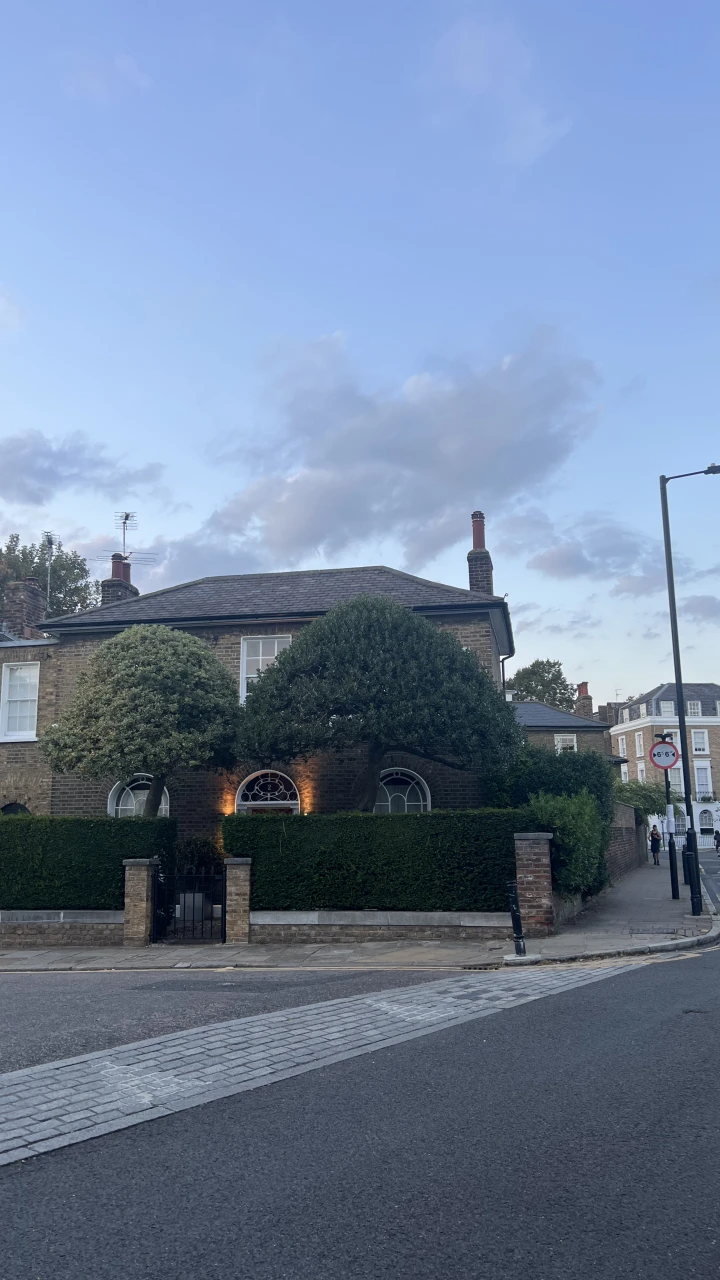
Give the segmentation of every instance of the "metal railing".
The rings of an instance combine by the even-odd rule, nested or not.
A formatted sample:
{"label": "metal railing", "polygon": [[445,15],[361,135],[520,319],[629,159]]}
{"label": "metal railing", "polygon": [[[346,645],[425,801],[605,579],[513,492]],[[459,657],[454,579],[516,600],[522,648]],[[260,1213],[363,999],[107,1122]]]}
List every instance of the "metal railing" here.
{"label": "metal railing", "polygon": [[152,942],[183,943],[225,941],[225,912],[226,900],[224,872],[168,874],[159,869],[155,872],[153,924]]}

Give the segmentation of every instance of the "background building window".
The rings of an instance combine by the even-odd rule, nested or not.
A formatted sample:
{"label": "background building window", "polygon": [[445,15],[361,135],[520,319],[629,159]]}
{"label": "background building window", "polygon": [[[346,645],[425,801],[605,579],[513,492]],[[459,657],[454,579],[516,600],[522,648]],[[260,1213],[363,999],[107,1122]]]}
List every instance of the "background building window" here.
{"label": "background building window", "polygon": [[700,700],[689,700],[686,705],[686,713],[688,717],[699,717],[702,713]]}
{"label": "background building window", "polygon": [[647,706],[645,703],[641,703],[639,708],[640,718],[646,718],[647,714]]}
{"label": "background building window", "polygon": [[698,730],[692,729],[692,746],[693,754],[709,754],[708,739],[708,734],[707,730]]}
{"label": "background building window", "polygon": [[682,769],[680,766],[676,766],[668,771],[670,786],[672,791],[678,794],[683,794],[683,784]]}
{"label": "background building window", "polygon": [[382,773],[374,810],[376,814],[415,813],[430,811],[430,794],[427,785],[420,776],[409,770],[387,770]]}
{"label": "background building window", "polygon": [[639,732],[635,734],[635,740],[636,756],[641,757],[644,753],[644,746],[643,733]]}
{"label": "background building window", "polygon": [[630,712],[628,708],[624,708],[622,712],[622,721],[625,723],[629,722],[630,718]]}
{"label": "background building window", "polygon": [[39,662],[25,662],[14,664],[3,664],[0,691],[0,739],[11,741],[34,740],[36,735],[39,670],[40,666]]}
{"label": "background building window", "polygon": [[[152,776],[147,774],[139,774],[133,776],[128,783],[118,783],[111,791],[108,800],[108,812],[110,816],[121,818],[142,816]],[[158,812],[158,817],[169,817],[169,795],[165,788]]]}
{"label": "background building window", "polygon": [[696,790],[696,796],[701,799],[712,797],[712,791],[711,770],[709,765],[703,765],[695,764]]}
{"label": "background building window", "polygon": [[269,811],[292,813],[299,813],[299,796],[296,786],[288,776],[272,770],[262,770],[248,777],[239,787],[236,797],[236,812],[247,813]]}
{"label": "background building window", "polygon": [[2,807],[0,810],[0,814],[7,816],[26,814],[30,814],[30,811],[26,806],[19,802],[10,802]]}
{"label": "background building window", "polygon": [[554,734],[555,751],[557,755],[567,752],[577,752],[577,734]]}
{"label": "background building window", "polygon": [[660,706],[660,715],[664,717],[672,717],[675,713],[674,701],[660,701],[659,708]]}
{"label": "background building window", "polygon": [[621,767],[621,782],[629,782],[629,768],[627,764],[623,764]]}
{"label": "background building window", "polygon": [[712,811],[708,809],[702,809],[699,814],[699,825],[700,833],[704,835],[712,835],[714,831],[714,824]]}
{"label": "background building window", "polygon": [[280,651],[289,647],[292,639],[290,635],[267,637],[248,637],[242,639],[241,660],[241,677],[240,690],[241,702],[244,702],[248,692],[259,677],[261,673],[274,663]]}
{"label": "background building window", "polygon": [[626,749],[626,735],[620,735],[617,740],[618,748],[618,753],[620,756],[624,756],[627,754]]}
{"label": "background building window", "polygon": [[645,763],[641,761],[637,765],[637,780],[640,782],[645,782],[646,776]]}

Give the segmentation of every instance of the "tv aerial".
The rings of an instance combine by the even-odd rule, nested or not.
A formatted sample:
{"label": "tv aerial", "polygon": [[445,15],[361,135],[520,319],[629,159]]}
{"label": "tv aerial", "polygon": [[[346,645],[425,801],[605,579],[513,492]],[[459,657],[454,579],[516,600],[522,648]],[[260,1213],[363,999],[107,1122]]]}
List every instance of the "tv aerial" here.
{"label": "tv aerial", "polygon": [[[114,513],[115,528],[121,531],[122,547],[122,557],[123,561],[138,565],[151,565],[155,563],[156,556],[149,553],[136,554],[136,552],[127,550],[127,537],[128,531],[136,530],[138,526],[137,513],[125,510]],[[100,557],[96,557],[96,560],[106,562],[108,558],[118,553],[107,549]]]}

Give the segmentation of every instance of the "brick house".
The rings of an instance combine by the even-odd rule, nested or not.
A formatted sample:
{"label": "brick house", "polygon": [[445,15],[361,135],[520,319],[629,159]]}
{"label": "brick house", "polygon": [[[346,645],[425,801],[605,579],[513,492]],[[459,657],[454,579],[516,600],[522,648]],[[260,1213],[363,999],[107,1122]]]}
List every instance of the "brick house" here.
{"label": "brick house", "polygon": [[[515,652],[507,602],[493,594],[493,566],[485,545],[484,516],[477,511],[472,516],[473,548],[468,554],[469,590],[443,585],[382,566],[211,577],[142,595],[130,581],[130,564],[118,554],[113,557],[111,578],[102,583],[102,604],[96,609],[43,621],[41,589],[32,580],[10,586],[12,616],[4,626],[0,649],[2,696],[0,703],[0,811],[56,814],[129,816],[142,811],[148,778],[111,778],[98,782],[71,775],[54,775],[40,758],[36,733],[59,718],[73,697],[78,676],[102,641],[132,625],[155,622],[184,630],[203,639],[234,674],[242,701],[253,681],[303,627],[335,605],[361,595],[387,596],[452,633],[474,654],[500,687],[502,660]],[[357,754],[346,752],[299,761],[274,770],[258,770],[250,763],[231,772],[186,773],[170,780],[161,811],[177,816],[182,835],[216,832],[222,815],[234,811],[332,812],[349,807],[352,787],[361,765]],[[481,776],[399,754],[386,757],[377,804],[378,812],[424,811],[432,807],[457,808],[477,806],[482,800]]]}
{"label": "brick house", "polygon": [[[696,806],[694,816],[698,831],[709,841],[714,829],[720,829],[720,805],[717,800],[720,777],[720,685],[713,683],[684,683],[685,710],[691,763],[692,795]],[[623,780],[662,780],[662,775],[649,761],[649,751],[660,733],[670,733],[676,746],[680,750],[677,689],[673,682],[656,687],[618,708],[618,721],[610,730],[614,755],[627,761],[620,766]],[[678,795],[683,792],[682,770],[679,764],[670,774],[671,787]]]}

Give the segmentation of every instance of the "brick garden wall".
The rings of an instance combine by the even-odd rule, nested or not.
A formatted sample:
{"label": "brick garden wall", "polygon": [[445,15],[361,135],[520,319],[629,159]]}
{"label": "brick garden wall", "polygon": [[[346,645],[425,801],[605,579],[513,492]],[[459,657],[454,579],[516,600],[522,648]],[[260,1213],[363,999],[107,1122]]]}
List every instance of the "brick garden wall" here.
{"label": "brick garden wall", "polygon": [[606,858],[611,881],[615,882],[630,871],[648,862],[648,852],[645,825],[636,826],[633,807],[619,803],[615,807],[614,822],[611,831],[611,839]]}

